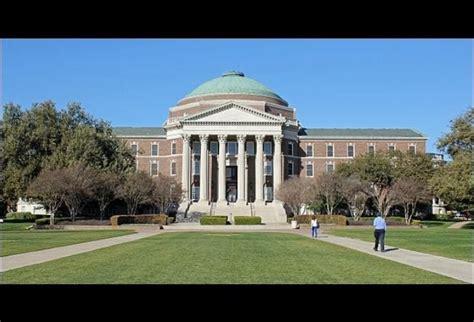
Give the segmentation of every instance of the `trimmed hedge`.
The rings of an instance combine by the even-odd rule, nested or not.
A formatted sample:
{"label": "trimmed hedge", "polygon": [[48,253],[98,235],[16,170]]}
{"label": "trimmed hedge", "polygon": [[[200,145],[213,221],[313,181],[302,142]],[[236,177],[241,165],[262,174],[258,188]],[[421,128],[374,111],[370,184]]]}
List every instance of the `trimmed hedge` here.
{"label": "trimmed hedge", "polygon": [[226,225],[227,223],[228,217],[226,216],[204,216],[200,218],[200,224],[203,225]]}
{"label": "trimmed hedge", "polygon": [[38,217],[30,212],[11,212],[6,214],[6,219],[24,220],[25,222],[28,221],[34,222]]}
{"label": "trimmed hedge", "polygon": [[235,225],[259,225],[263,222],[262,221],[261,217],[257,216],[236,216],[235,215],[234,220]]}
{"label": "trimmed hedge", "polygon": [[40,218],[42,219],[37,219],[35,222],[35,224],[39,226],[48,225],[50,224],[50,218]]}
{"label": "trimmed hedge", "polygon": [[293,221],[291,220],[296,220],[298,224],[310,224],[310,223],[312,219],[316,218],[320,224],[327,224],[327,223],[339,225],[347,225],[348,223],[347,217],[343,215],[321,215],[317,214],[319,215],[298,215],[294,217],[288,219],[289,222]]}
{"label": "trimmed hedge", "polygon": [[[354,221],[351,217],[348,221],[348,225],[367,225],[371,226],[372,225],[375,218],[376,217],[362,217],[358,220],[360,221]],[[388,216],[390,217],[385,218],[387,225],[398,226],[406,226],[404,217],[392,217]],[[422,221],[418,220],[412,220],[411,225],[420,225]]]}
{"label": "trimmed hedge", "polygon": [[163,214],[158,215],[137,215],[133,216],[125,215],[116,215],[111,217],[110,220],[112,226],[116,226],[124,224],[154,224],[167,225],[168,220],[168,216]]}

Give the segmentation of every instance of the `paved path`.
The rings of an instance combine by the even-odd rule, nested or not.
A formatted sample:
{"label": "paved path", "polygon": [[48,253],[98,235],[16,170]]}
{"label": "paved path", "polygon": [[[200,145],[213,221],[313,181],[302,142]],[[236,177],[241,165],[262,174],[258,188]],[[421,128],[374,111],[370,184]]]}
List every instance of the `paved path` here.
{"label": "paved path", "polygon": [[[474,283],[474,264],[469,262],[413,251],[385,245],[386,252],[377,252],[373,250],[373,243],[350,238],[339,237],[323,233],[319,235],[318,239],[322,241],[327,242],[345,247],[390,260],[432,272],[470,283]],[[294,230],[295,233],[311,238],[310,230],[303,228],[298,230]]]}
{"label": "paved path", "polygon": [[463,227],[465,225],[469,223],[472,223],[472,221],[461,221],[463,222],[458,222],[451,225],[446,228],[455,229],[459,229]]}
{"label": "paved path", "polygon": [[137,240],[155,235],[160,232],[156,231],[154,232],[140,232],[133,234],[99,240],[77,244],[66,246],[53,248],[31,252],[20,254],[3,257],[0,257],[0,272],[4,272],[9,270],[41,263],[61,258],[70,256],[95,250],[132,241]]}
{"label": "paved path", "polygon": [[[139,232],[134,234],[55,248],[4,257],[0,257],[0,272],[31,265],[86,252],[148,237],[165,232],[192,231],[224,231],[247,232],[253,231],[266,232],[286,232],[295,233],[310,238],[310,230],[306,227],[297,230],[292,228],[287,224],[270,224],[262,226],[236,226],[232,225],[226,226],[202,226],[198,224],[181,224],[177,225],[164,226],[163,231],[153,227],[141,227],[137,225],[132,227]],[[393,247],[386,245],[387,252],[383,253],[372,251],[373,244],[369,242],[348,238],[334,236],[326,234],[319,234],[319,240],[331,243],[408,265],[470,283],[474,283],[473,275],[474,269],[474,264],[467,262]]]}

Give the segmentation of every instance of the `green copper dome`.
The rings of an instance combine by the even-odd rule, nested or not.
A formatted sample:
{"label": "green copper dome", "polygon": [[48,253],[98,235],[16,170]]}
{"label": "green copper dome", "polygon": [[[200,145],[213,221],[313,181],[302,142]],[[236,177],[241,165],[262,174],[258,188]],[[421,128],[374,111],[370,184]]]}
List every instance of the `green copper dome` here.
{"label": "green copper dome", "polygon": [[267,87],[259,82],[247,77],[242,72],[230,71],[223,74],[219,77],[206,82],[199,86],[183,98],[183,100],[196,97],[208,95],[242,94],[261,96],[269,97],[280,101],[287,104],[287,102]]}

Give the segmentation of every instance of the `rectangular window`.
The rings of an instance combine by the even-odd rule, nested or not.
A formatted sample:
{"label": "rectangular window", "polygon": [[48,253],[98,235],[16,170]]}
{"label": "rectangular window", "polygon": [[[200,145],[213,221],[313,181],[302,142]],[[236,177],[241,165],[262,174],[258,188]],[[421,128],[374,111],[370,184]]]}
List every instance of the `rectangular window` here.
{"label": "rectangular window", "polygon": [[369,145],[368,148],[368,153],[370,154],[374,154],[375,152],[375,146],[373,145]]}
{"label": "rectangular window", "polygon": [[288,165],[288,176],[293,176],[294,174],[294,169],[293,162],[289,162]]}
{"label": "rectangular window", "polygon": [[333,157],[334,155],[333,145],[332,144],[328,144],[327,147],[327,157]]}
{"label": "rectangular window", "polygon": [[226,153],[230,154],[231,155],[236,155],[237,153],[237,142],[227,142],[227,148]]}
{"label": "rectangular window", "polygon": [[308,157],[312,157],[313,155],[313,145],[308,144],[306,147],[306,156]]}
{"label": "rectangular window", "polygon": [[138,145],[136,144],[132,144],[131,146],[132,150],[132,154],[136,156],[137,154],[138,156]]}
{"label": "rectangular window", "polygon": [[409,148],[409,153],[416,153],[416,146],[414,145],[410,145]]}
{"label": "rectangular window", "polygon": [[150,170],[150,174],[151,176],[155,176],[158,175],[158,163],[156,162],[152,162],[151,165]]}
{"label": "rectangular window", "polygon": [[195,158],[193,161],[193,175],[200,175],[200,160],[199,158]]}
{"label": "rectangular window", "polygon": [[267,201],[272,201],[273,199],[273,191],[272,187],[268,186],[265,186],[264,191],[264,200]]}
{"label": "rectangular window", "polygon": [[265,142],[264,143],[264,155],[272,155],[272,142],[267,141]]}
{"label": "rectangular window", "polygon": [[176,142],[172,142],[171,145],[171,153],[172,155],[176,154]]}
{"label": "rectangular window", "polygon": [[158,156],[158,145],[156,144],[152,144],[151,149],[151,155],[154,156]]}
{"label": "rectangular window", "polygon": [[354,146],[352,145],[348,145],[347,156],[350,157],[354,157]]}
{"label": "rectangular window", "polygon": [[195,201],[198,201],[199,199],[199,191],[200,193],[199,188],[200,188],[199,185],[194,185],[192,188],[192,194],[191,198]]}
{"label": "rectangular window", "polygon": [[192,153],[198,155],[200,154],[200,149],[201,145],[199,141],[195,141],[194,143],[193,141],[192,148]]}
{"label": "rectangular window", "polygon": [[294,155],[293,142],[289,142],[288,145],[288,155],[292,156]]}
{"label": "rectangular window", "polygon": [[308,163],[306,167],[306,176],[309,177],[313,177],[313,165],[312,163]]}
{"label": "rectangular window", "polygon": [[170,167],[171,165],[170,171],[172,176],[175,176],[176,174],[176,162],[174,161],[172,161]]}
{"label": "rectangular window", "polygon": [[272,169],[272,161],[270,160],[266,160],[265,163],[265,175],[271,175],[273,174]]}
{"label": "rectangular window", "polygon": [[327,172],[330,173],[334,171],[334,164],[330,163],[328,163],[327,166]]}
{"label": "rectangular window", "polygon": [[395,151],[395,146],[392,144],[391,143],[388,147],[389,154],[390,153],[394,153]]}
{"label": "rectangular window", "polygon": [[211,141],[210,144],[210,150],[211,154],[216,155],[218,154],[218,142],[214,141]]}
{"label": "rectangular window", "polygon": [[254,155],[255,153],[255,147],[254,142],[246,142],[247,148],[247,154],[250,155]]}

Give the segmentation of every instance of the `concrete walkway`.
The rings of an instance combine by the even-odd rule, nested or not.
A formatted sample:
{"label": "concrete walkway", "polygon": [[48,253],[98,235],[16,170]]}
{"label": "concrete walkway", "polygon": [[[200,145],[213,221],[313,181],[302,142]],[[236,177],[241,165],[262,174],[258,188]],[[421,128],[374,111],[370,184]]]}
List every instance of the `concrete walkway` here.
{"label": "concrete walkway", "polygon": [[[339,237],[328,234],[318,234],[318,240],[338,245],[390,260],[425,270],[473,284],[474,282],[474,264],[469,262],[413,251],[385,245],[386,252],[373,251],[373,243],[350,238]],[[311,238],[311,234],[308,228],[303,228],[292,232]]]}
{"label": "concrete walkway", "polygon": [[3,257],[0,257],[0,272],[4,272],[21,267],[42,263],[53,260],[87,252],[120,244],[141,239],[155,235],[159,233],[159,231],[153,232],[140,232],[133,234],[99,240],[77,244],[66,246],[53,248],[31,252],[20,254]]}
{"label": "concrete walkway", "polygon": [[[307,226],[300,229],[291,229],[289,224],[271,224],[259,226],[250,225],[204,226],[197,224],[186,224],[164,226],[163,231],[155,227],[142,227],[138,225],[124,225],[120,228],[132,228],[139,232],[134,234],[105,239],[61,247],[14,255],[0,258],[0,272],[45,262],[52,260],[103,248],[149,237],[160,233],[186,231],[196,231],[257,232],[286,232],[293,233],[310,238],[310,230]],[[474,283],[474,264],[459,260],[398,248],[386,245],[387,253],[374,252],[372,243],[350,238],[339,237],[327,234],[323,230],[323,234],[319,234],[318,240],[338,245],[411,266],[470,283]]]}
{"label": "concrete walkway", "polygon": [[471,223],[473,222],[471,221],[461,221],[463,222],[458,222],[451,225],[446,228],[455,229],[459,229],[466,225],[466,224]]}

